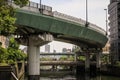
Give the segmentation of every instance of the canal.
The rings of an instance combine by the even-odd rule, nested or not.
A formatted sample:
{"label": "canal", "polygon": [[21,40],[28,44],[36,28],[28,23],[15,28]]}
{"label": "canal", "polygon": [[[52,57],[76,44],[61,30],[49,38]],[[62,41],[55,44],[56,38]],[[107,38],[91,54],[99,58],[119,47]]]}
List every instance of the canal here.
{"label": "canal", "polygon": [[68,76],[58,77],[41,77],[40,80],[120,80],[120,77],[108,76],[104,76],[102,75],[94,77],[87,76],[83,77],[85,76],[79,77],[78,77],[71,75],[66,75]]}
{"label": "canal", "polygon": [[[120,77],[114,76],[103,75],[97,74],[76,74],[70,73],[70,74],[67,72],[59,72],[59,70],[56,74],[56,72],[48,72],[44,73],[46,72],[42,73],[41,72],[40,80],[120,80]],[[28,78],[24,79],[27,80],[27,79]]]}

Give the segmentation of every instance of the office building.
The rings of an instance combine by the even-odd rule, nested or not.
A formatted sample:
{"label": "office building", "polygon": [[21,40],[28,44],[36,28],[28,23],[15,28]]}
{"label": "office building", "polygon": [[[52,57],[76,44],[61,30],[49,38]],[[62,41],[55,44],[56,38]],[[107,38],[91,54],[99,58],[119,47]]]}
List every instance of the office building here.
{"label": "office building", "polygon": [[67,48],[63,48],[62,51],[63,53],[67,53]]}
{"label": "office building", "polygon": [[45,47],[45,51],[46,53],[50,53],[50,45],[46,44]]}
{"label": "office building", "polygon": [[63,48],[62,51],[64,53],[69,53],[73,51],[71,49]]}
{"label": "office building", "polygon": [[110,50],[110,45],[109,40],[103,49],[103,54],[109,54]]}
{"label": "office building", "polygon": [[120,61],[120,0],[110,0],[110,3],[108,7],[109,18],[109,22],[110,30],[109,28],[110,33],[109,38],[110,36],[110,44],[111,48],[110,46],[110,52],[111,60],[112,62],[119,61]]}

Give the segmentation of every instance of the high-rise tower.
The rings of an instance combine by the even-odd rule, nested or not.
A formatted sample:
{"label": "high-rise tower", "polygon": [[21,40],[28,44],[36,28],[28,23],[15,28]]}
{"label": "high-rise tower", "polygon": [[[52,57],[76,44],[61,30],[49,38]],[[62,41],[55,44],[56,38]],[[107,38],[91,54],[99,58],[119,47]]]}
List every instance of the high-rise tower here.
{"label": "high-rise tower", "polygon": [[110,0],[110,3],[117,2],[119,2],[120,0]]}
{"label": "high-rise tower", "polygon": [[46,44],[45,47],[45,51],[46,53],[50,53],[50,45]]}
{"label": "high-rise tower", "polygon": [[109,28],[110,34],[109,38],[110,36],[110,46],[111,44],[110,51],[111,60],[112,62],[119,61],[120,61],[120,0],[110,0],[110,3],[108,7],[109,19],[110,23],[109,21],[110,30]]}

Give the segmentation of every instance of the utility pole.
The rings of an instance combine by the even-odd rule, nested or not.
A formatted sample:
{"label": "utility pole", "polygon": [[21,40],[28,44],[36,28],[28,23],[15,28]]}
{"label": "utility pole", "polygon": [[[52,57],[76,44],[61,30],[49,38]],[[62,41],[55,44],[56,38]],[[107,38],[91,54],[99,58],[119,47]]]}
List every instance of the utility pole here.
{"label": "utility pole", "polygon": [[85,27],[88,27],[88,23],[89,25],[88,20],[88,0],[86,0],[86,22]]}
{"label": "utility pole", "polygon": [[41,14],[42,12],[42,7],[41,0],[40,0],[39,5],[40,3],[40,7],[39,10]]}
{"label": "utility pole", "polygon": [[104,9],[106,13],[106,37],[108,34],[108,25],[107,14],[107,9]]}

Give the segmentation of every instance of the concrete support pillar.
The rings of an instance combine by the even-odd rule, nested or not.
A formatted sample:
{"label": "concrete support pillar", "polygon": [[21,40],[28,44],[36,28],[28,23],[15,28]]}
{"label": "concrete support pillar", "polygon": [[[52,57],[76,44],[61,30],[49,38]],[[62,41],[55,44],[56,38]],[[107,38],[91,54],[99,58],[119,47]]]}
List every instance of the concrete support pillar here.
{"label": "concrete support pillar", "polygon": [[75,52],[74,57],[74,61],[77,61],[77,54]]}
{"label": "concrete support pillar", "polygon": [[96,66],[97,70],[100,70],[101,65],[101,61],[100,56],[101,58],[101,52],[98,52],[96,55]]}
{"label": "concrete support pillar", "polygon": [[90,70],[90,55],[91,54],[87,53],[85,55],[86,58],[85,63],[85,72],[89,72]]}
{"label": "concrete support pillar", "polygon": [[28,48],[28,80],[39,80],[40,78],[40,66],[39,62],[40,64],[39,59],[39,55],[40,57],[39,52],[39,47],[37,47],[32,44],[34,42],[31,43],[30,41]]}
{"label": "concrete support pillar", "polygon": [[41,47],[37,46],[36,51],[36,64],[37,62],[36,66],[36,70],[38,70],[38,74],[40,75],[40,48]]}

